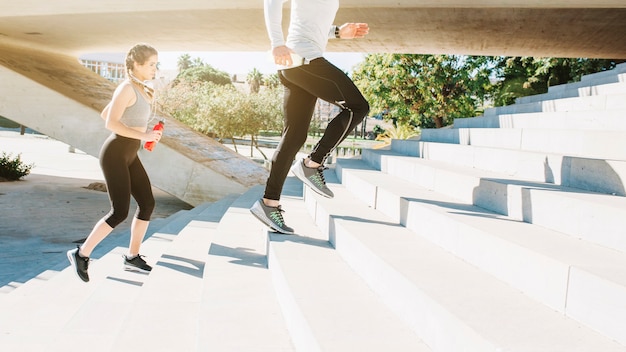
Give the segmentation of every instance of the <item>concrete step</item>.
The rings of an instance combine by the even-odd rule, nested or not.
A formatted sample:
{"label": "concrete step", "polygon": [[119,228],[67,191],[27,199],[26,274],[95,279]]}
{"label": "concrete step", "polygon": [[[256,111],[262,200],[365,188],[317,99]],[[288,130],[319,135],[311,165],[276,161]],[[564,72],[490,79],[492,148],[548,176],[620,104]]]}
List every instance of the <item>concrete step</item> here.
{"label": "concrete step", "polygon": [[518,289],[534,299],[625,344],[626,308],[626,254],[609,249],[538,226],[513,220],[478,207],[460,203],[453,198],[415,186],[410,182],[372,169],[364,161],[339,159],[336,170],[346,188],[358,199],[416,233],[466,261]]}
{"label": "concrete step", "polygon": [[[187,210],[182,210],[172,215],[167,223],[161,226],[158,230],[160,233],[177,234],[187,225],[194,220],[202,220],[202,216],[208,208],[210,210],[205,213],[210,217],[212,215],[214,207],[214,202],[205,202],[191,209]],[[228,195],[225,199],[231,199]]]}
{"label": "concrete step", "polygon": [[[49,251],[42,257],[40,252],[34,253],[28,251],[29,246],[23,243],[14,251],[19,251],[20,257],[16,257],[16,260],[24,261],[27,257],[36,258],[43,258],[38,265],[29,264],[30,268],[24,271],[15,280],[0,288],[0,296],[24,285],[38,284],[47,281],[52,277],[53,273],[58,272],[69,266],[65,253],[69,249],[67,244],[54,244],[54,248]],[[92,253],[92,258],[98,259],[116,247],[121,247],[128,246],[130,233],[129,229],[117,228],[99,244]],[[171,222],[175,221],[187,212],[196,213],[193,209],[189,211],[181,211],[166,218],[156,219],[151,221],[145,236],[145,240],[153,234]]]}
{"label": "concrete step", "polygon": [[602,78],[590,79],[578,82],[549,87],[547,93],[517,98],[515,104],[521,104],[548,100],[588,96],[617,94],[622,93],[626,93],[626,73],[613,73],[613,75]]}
{"label": "concrete step", "polygon": [[611,160],[619,160],[626,161],[626,131],[601,131],[597,130],[589,131],[566,129],[561,130],[547,129],[518,129],[480,128],[458,129],[427,129],[421,131],[421,141],[428,142],[449,143],[507,149],[533,151],[589,158]]}
{"label": "concrete step", "polygon": [[[427,240],[424,235],[415,233],[399,225],[392,219],[357,200],[344,187],[331,185],[336,197],[331,200],[319,197],[307,189],[304,194],[307,208],[321,230],[328,233],[331,242],[342,257],[369,285],[393,311],[407,323],[433,351],[581,351],[601,350],[625,351],[626,347],[592,330],[554,310],[530,298],[518,290]],[[433,238],[442,230],[428,228]],[[332,175],[327,176],[332,182]]]}
{"label": "concrete step", "polygon": [[[590,75],[583,76],[581,81],[549,87],[547,93],[517,98],[515,104],[504,106],[489,108],[484,111],[484,115],[469,121],[463,118],[455,120],[455,127],[490,127],[511,126],[512,120],[510,115],[530,114],[559,117],[581,112],[594,115],[609,113],[614,110],[623,110],[626,106],[622,101],[626,91],[626,65],[620,64],[615,69]],[[582,124],[587,128],[598,128],[583,119]],[[623,128],[622,124],[617,119],[610,123],[616,123]]]}
{"label": "concrete step", "polygon": [[[363,157],[373,167],[409,182],[413,185],[434,191],[453,198],[462,203],[474,205],[515,219],[538,225],[567,234],[572,237],[586,240],[619,251],[626,252],[626,218],[620,215],[626,207],[626,198],[622,197],[583,191],[563,186],[521,179],[500,173],[496,173],[448,163],[412,157],[402,156],[388,152],[371,150],[364,152]],[[372,163],[376,158],[381,160]]]}
{"label": "concrete step", "polygon": [[610,70],[584,75],[580,78],[582,82],[591,81],[598,79],[602,79],[608,77],[615,77],[616,73],[621,74],[626,73],[626,63],[617,64],[614,70]]}
{"label": "concrete step", "polygon": [[[111,342],[112,330],[108,328],[120,324],[121,314],[107,315],[112,309],[119,313],[130,307],[126,304],[115,304],[109,310],[103,312],[102,305],[110,304],[112,300],[117,303],[116,299],[132,302],[132,292],[127,287],[135,287],[143,285],[143,279],[132,278],[138,274],[121,271],[114,275],[105,276],[104,283],[100,274],[102,270],[100,265],[105,259],[114,257],[116,259],[106,259],[107,263],[113,260],[118,261],[121,268],[121,255],[126,253],[128,234],[122,232],[109,235],[92,253],[93,262],[90,266],[90,281],[86,286],[91,289],[81,292],[89,296],[93,292],[92,298],[83,296],[74,302],[72,306],[66,307],[69,303],[64,301],[62,308],[67,308],[67,313],[74,316],[59,315],[60,321],[46,321],[45,324],[57,324],[54,328],[58,335],[63,337],[58,339],[62,344],[68,341],[98,339]],[[20,304],[30,305],[29,301],[42,292],[57,292],[65,289],[57,286],[62,285],[68,285],[75,290],[79,288],[74,281],[78,281],[65,259],[63,265],[66,269],[55,275],[47,275],[45,280],[41,279],[42,275],[37,279],[29,281],[6,296],[8,302],[19,309]],[[159,219],[152,221],[143,244],[141,253],[146,256],[149,263],[161,254],[163,250],[176,236],[169,234],[155,233],[155,228],[166,226],[172,221],[180,221],[181,214],[190,213],[200,217],[205,207],[199,207],[195,210],[180,212],[166,219]],[[98,336],[94,329],[102,324],[93,325],[94,317],[99,314],[103,314],[106,318],[103,324],[107,326],[105,336]],[[32,343],[36,346],[48,344],[51,351],[55,348],[64,349],[66,347],[51,345],[45,336],[42,341],[36,340]],[[110,350],[105,347],[111,346],[103,342],[101,350]],[[116,243],[122,245],[111,250],[111,246]],[[69,326],[69,331],[59,329],[65,325]],[[22,336],[19,330],[17,336]],[[83,307],[76,306],[84,303]],[[19,326],[14,328],[20,330]]]}
{"label": "concrete step", "polygon": [[[4,286],[0,287],[0,294],[7,294],[13,292],[14,290],[22,288],[24,286],[38,286],[46,282],[60,272],[57,270],[44,270],[33,277],[33,274],[28,275],[28,278],[24,277],[24,278],[18,281],[13,281]],[[20,282],[22,280],[25,282]]]}
{"label": "concrete step", "polygon": [[416,156],[426,159],[445,162],[461,166],[465,166],[477,169],[502,173],[515,178],[555,184],[595,192],[622,196],[626,196],[625,184],[622,180],[626,180],[626,161],[593,159],[569,156],[557,154],[467,145],[444,143],[399,140],[392,142],[391,149],[404,154]]}
{"label": "concrete step", "polygon": [[618,109],[622,109],[626,108],[626,92],[606,95],[598,95],[578,97],[558,99],[544,100],[520,104],[516,104],[486,109],[483,116],[489,116],[507,114],[542,112],[565,111],[598,111]]}
{"label": "concrete step", "polygon": [[196,339],[198,346],[197,351],[258,351],[263,352],[286,351],[295,351],[276,296],[271,276],[267,268],[265,229],[250,213],[249,209],[255,201],[262,197],[262,187],[258,186],[251,189],[235,200],[220,222],[213,234],[205,264],[202,296],[200,305]]}
{"label": "concrete step", "polygon": [[467,118],[456,118],[454,121],[454,128],[526,128],[559,129],[594,130],[626,130],[626,121],[623,117],[626,113],[625,109],[615,109],[617,110],[599,111],[569,111],[525,113],[482,116]]}
{"label": "concrete step", "polygon": [[[219,221],[237,196],[227,196],[219,201],[201,206],[196,215],[200,220],[187,221],[169,247],[160,255],[150,275],[150,281],[145,283],[130,306],[118,314],[121,318],[117,318],[119,329],[115,336],[106,336],[112,343],[111,350],[115,350],[184,351],[192,351],[197,349],[198,327],[204,282],[204,272],[206,264],[207,252]],[[115,291],[108,294],[102,292],[102,296],[115,297]],[[136,337],[150,335],[150,339],[140,339]]]}
{"label": "concrete step", "polygon": [[[0,296],[13,290],[23,285],[37,284],[49,280],[54,272],[59,272],[69,265],[65,253],[68,248],[66,244],[55,244],[54,248],[46,253],[45,259],[41,260],[40,265],[35,265],[29,264],[33,267],[23,272],[20,277],[0,288]],[[158,218],[151,221],[144,237],[146,239],[156,232],[172,234],[176,234],[192,219],[197,218],[201,218],[203,210],[213,203],[205,203],[189,210],[182,210],[165,218]],[[130,233],[128,226],[117,228],[96,247],[92,254],[92,258],[99,258],[117,247],[121,247],[128,246]],[[27,251],[19,254],[25,258],[29,256],[39,258],[41,253],[30,253]],[[22,244],[14,251],[23,251],[30,246]],[[26,260],[17,258],[16,260]]]}
{"label": "concrete step", "polygon": [[[125,332],[123,322],[135,305],[143,289],[152,280],[152,275],[125,271],[121,269],[121,262],[118,270],[109,273],[88,298],[82,304],[68,322],[62,325],[62,329],[56,334],[57,338],[51,346],[53,351],[59,351],[66,350],[68,345],[90,346],[90,350],[106,352],[115,350],[113,344],[118,336]],[[142,245],[142,251],[146,256],[146,260],[150,265],[154,266],[162,252],[178,239],[173,235],[157,233]],[[121,247],[114,251],[120,256],[128,252],[126,247]],[[151,249],[147,248],[147,244],[152,242],[156,243],[156,248]],[[145,319],[143,324],[152,324],[149,319]]]}
{"label": "concrete step", "polygon": [[393,313],[367,285],[340,257],[328,241],[327,234],[321,234],[307,211],[301,198],[281,197],[281,203],[286,210],[287,222],[295,226],[296,234],[291,236],[268,233],[268,257],[269,269],[274,280],[275,290],[297,351],[431,351],[403,321]]}
{"label": "concrete step", "polygon": [[[129,313],[135,307],[135,303],[147,282],[148,278],[154,276],[155,272],[150,275],[121,271],[109,275],[93,289],[89,297],[82,302],[80,306],[66,323],[59,323],[60,329],[55,333],[56,339],[48,344],[46,350],[57,351],[66,350],[68,344],[89,345],[94,344],[90,349],[98,351],[113,351],[113,344],[118,336],[126,331],[123,324]],[[171,244],[179,240],[175,235],[160,233],[155,233],[146,240],[142,245],[141,253],[147,256],[146,260],[156,268],[154,263]],[[126,247],[119,247],[112,252],[116,252],[121,268],[121,255],[126,252]],[[89,285],[94,281],[92,271],[90,266],[90,274],[92,278]],[[49,289],[48,285],[38,290]],[[104,257],[111,256],[109,252]]]}
{"label": "concrete step", "polygon": [[[98,259],[93,260],[89,267],[90,283],[83,283],[69,267],[46,282],[45,286],[26,288],[4,295],[0,303],[0,308],[3,313],[0,317],[0,344],[3,350],[24,351],[66,351],[68,346],[79,343],[74,334],[69,335],[64,332],[68,326],[91,331],[87,326],[71,325],[73,320],[84,312],[84,306],[103,286],[114,285],[124,288],[127,292],[141,286],[150,276],[123,272],[121,254],[126,253],[127,248],[118,247]],[[142,244],[142,252],[149,258],[157,258],[175,236],[169,235],[155,234]],[[96,312],[100,319],[116,319],[108,313],[113,313],[120,306],[116,304],[106,307],[99,305],[100,310]],[[104,351],[108,349],[96,347],[91,349]],[[99,326],[101,320],[97,320],[95,327]],[[88,323],[93,324],[94,319]]]}
{"label": "concrete step", "polygon": [[585,75],[581,76],[581,80],[584,84],[584,82],[607,78],[611,78],[615,79],[616,74],[619,75],[626,73],[626,63],[619,63],[614,69]]}
{"label": "concrete step", "polygon": [[[36,290],[40,287],[45,287],[46,283],[59,273],[68,267],[69,263],[66,256],[66,251],[76,247],[69,247],[65,243],[63,250],[56,253],[53,258],[48,258],[32,268],[26,273],[16,282],[11,282],[3,287],[3,293],[9,294],[15,291],[20,291],[25,289]],[[128,246],[129,238],[129,231],[114,231],[98,245],[92,254],[92,259],[96,260],[119,246],[123,247]],[[151,223],[146,235],[146,239],[150,237],[154,232],[154,228],[158,228],[159,224],[163,224],[164,219],[157,219]]]}
{"label": "concrete step", "polygon": [[[626,82],[626,65],[622,63],[616,66],[614,69],[581,76],[580,82],[575,82],[553,86],[549,86],[547,94],[541,94],[525,97],[518,98],[515,103],[521,103],[560,98],[579,96],[607,94],[615,93],[614,88],[621,83]],[[575,93],[577,95],[571,95]]]}

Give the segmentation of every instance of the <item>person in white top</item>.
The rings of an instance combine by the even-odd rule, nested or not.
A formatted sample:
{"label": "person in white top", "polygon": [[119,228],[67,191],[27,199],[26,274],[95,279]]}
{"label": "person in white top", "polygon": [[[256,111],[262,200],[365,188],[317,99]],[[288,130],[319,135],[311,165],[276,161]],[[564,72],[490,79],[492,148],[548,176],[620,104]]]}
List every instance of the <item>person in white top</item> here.
{"label": "person in white top", "polygon": [[[369,26],[365,23],[346,23],[340,26],[332,25],[339,7],[339,0],[291,0],[291,14],[286,40],[282,28],[282,6],[288,0],[264,0],[265,21],[271,44],[273,58],[278,67],[278,76],[284,87],[284,126],[282,138],[272,158],[272,164],[263,197],[254,204],[250,210],[258,219],[275,231],[286,234],[293,234],[294,230],[285,224],[280,203],[280,197],[284,183],[290,168],[295,175],[313,190],[325,197],[332,198],[334,193],[327,187],[323,173],[325,160],[330,154],[364,118],[369,113],[369,104],[349,77],[342,71],[325,59],[323,55],[329,38],[345,39],[362,38],[369,32]],[[329,123],[324,134],[309,156],[292,164],[297,153],[306,141],[310,122],[318,98],[338,106],[341,110]]]}

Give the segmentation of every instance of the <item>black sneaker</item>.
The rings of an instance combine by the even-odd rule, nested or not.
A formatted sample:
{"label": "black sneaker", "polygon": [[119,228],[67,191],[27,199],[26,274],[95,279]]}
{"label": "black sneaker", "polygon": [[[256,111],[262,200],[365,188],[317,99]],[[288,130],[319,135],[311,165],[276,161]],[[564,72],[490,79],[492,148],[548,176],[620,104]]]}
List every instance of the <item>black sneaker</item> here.
{"label": "black sneaker", "polygon": [[130,258],[124,254],[124,270],[129,271],[135,271],[144,273],[148,273],[151,271],[152,267],[147,264],[143,258],[145,256],[139,255]]}
{"label": "black sneaker", "polygon": [[256,201],[252,207],[250,208],[250,212],[258,219],[273,230],[280,233],[287,234],[293,234],[294,230],[286,225],[282,215],[283,211],[280,205],[277,207],[272,207],[265,205],[262,199]]}
{"label": "black sneaker", "polygon": [[77,248],[72,250],[67,251],[67,256],[70,263],[74,268],[76,274],[81,280],[85,282],[89,282],[88,267],[90,261],[89,257],[83,257],[79,255],[79,248],[77,245]]}
{"label": "black sneaker", "polygon": [[325,197],[329,198],[333,198],[334,196],[333,192],[327,187],[324,176],[323,171],[327,169],[327,167],[321,166],[314,168],[309,168],[304,165],[304,158],[303,160],[295,163],[291,168],[292,173],[297,177],[305,184],[317,193]]}

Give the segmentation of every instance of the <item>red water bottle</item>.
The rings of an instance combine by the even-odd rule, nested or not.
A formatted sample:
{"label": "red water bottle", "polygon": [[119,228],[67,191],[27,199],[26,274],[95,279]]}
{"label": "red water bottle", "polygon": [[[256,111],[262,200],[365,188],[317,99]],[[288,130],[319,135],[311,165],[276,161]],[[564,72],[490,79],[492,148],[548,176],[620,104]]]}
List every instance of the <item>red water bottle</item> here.
{"label": "red water bottle", "polygon": [[[144,149],[149,150],[147,151],[152,151],[156,143],[157,142],[151,141],[147,141],[144,145]],[[154,132],[155,131],[163,130],[164,128],[164,122],[165,121],[161,120],[153,127]]]}

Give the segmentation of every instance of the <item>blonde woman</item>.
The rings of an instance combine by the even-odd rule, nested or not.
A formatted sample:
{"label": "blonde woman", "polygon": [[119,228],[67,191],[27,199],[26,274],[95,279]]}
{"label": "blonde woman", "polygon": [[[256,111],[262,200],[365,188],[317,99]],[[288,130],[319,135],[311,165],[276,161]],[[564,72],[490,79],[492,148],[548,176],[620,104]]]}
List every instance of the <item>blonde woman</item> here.
{"label": "blonde woman", "polygon": [[131,225],[131,233],[128,254],[124,256],[124,266],[126,270],[132,270],[146,273],[151,271],[151,267],[145,261],[139,253],[140,247],[147,229],[155,204],[149,178],[137,154],[142,140],[158,142],[162,136],[162,131],[147,130],[151,112],[153,90],[143,82],[154,79],[157,70],[158,54],[154,48],[145,44],[137,44],[130,49],[126,56],[127,78],[116,88],[111,101],[105,108],[102,113],[106,128],[112,132],[102,146],[99,157],[111,205],[111,211],[97,222],[83,244],[67,252],[68,258],[78,277],[85,282],[89,281],[88,268],[90,255],[96,246],[111,233],[113,229],[127,218],[129,212],[131,196],[136,200],[138,207]]}

